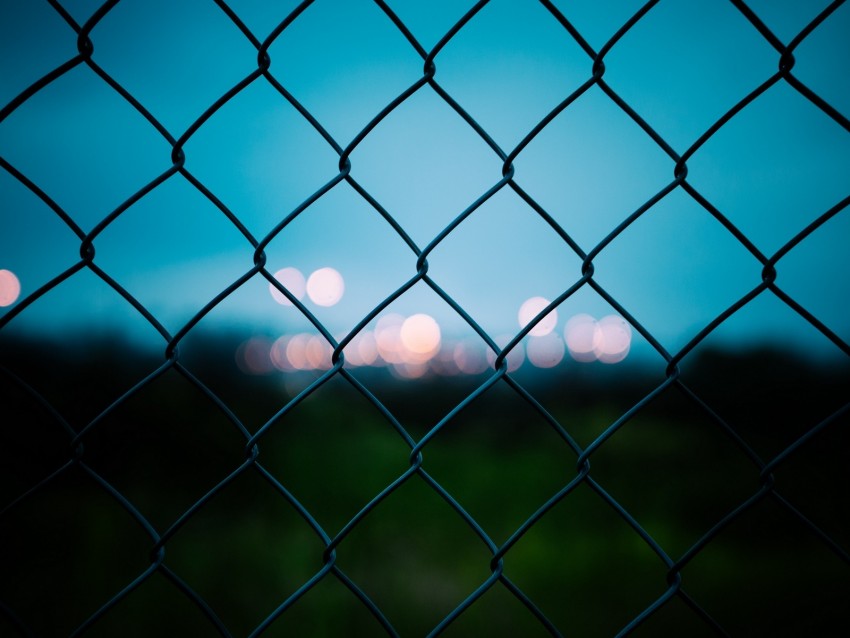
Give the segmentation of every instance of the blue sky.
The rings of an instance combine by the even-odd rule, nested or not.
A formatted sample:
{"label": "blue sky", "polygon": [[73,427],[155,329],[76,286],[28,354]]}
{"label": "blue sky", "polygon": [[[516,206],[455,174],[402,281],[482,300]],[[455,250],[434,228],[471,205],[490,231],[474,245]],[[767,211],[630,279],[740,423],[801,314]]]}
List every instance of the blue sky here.
{"label": "blue sky", "polygon": [[[721,128],[688,161],[688,181],[768,256],[850,192],[850,134],[782,80]],[[780,56],[730,2],[661,0],[605,55],[605,81],[680,154],[724,113],[776,72]],[[85,232],[171,165],[171,147],[151,125],[85,65],[78,65],[0,120],[0,156],[42,188]],[[677,189],[644,214],[594,258],[595,279],[672,353],[761,281],[761,264],[683,189]],[[612,230],[673,180],[674,161],[598,87],[591,87],[536,136],[514,159],[515,181],[588,253]],[[256,69],[256,49],[212,0],[121,0],[91,32],[95,60],[178,138],[215,100]],[[557,105],[592,76],[592,60],[539,2],[492,0],[436,55],[436,80],[482,127],[507,154]],[[124,212],[97,237],[95,261],[152,312],[173,335],[211,298],[251,268],[253,249],[232,223],[185,179],[176,174]],[[338,173],[338,154],[266,80],[260,77],[214,114],[185,144],[186,168],[236,214],[259,240]],[[366,1],[315,0],[270,46],[271,73],[344,148],[380,110],[422,76],[422,58],[375,3]],[[379,123],[351,153],[351,175],[392,215],[421,249],[502,176],[502,160],[430,87],[424,86]],[[429,275],[492,335],[516,333],[518,307],[530,296],[557,297],[581,278],[581,258],[507,186],[475,211],[429,254]],[[285,228],[267,247],[268,269],[335,267],[346,279],[345,297],[330,309],[304,303],[336,335],[351,329],[377,304],[416,273],[416,256],[385,220],[346,183],[338,184]],[[79,260],[79,240],[51,210],[5,171],[0,171],[0,267],[17,273],[23,298]],[[845,209],[779,261],[777,284],[846,342],[850,337],[849,211]],[[0,2],[0,108],[38,78],[76,55],[76,34],[48,2]],[[126,302],[85,270],[21,312],[6,329],[59,331],[114,326],[143,342],[161,345],[161,339]],[[842,5],[796,49],[794,75],[846,118],[850,116],[850,4]],[[706,343],[735,347],[765,343],[823,355],[839,351],[768,291],[720,327]],[[259,275],[215,308],[201,324],[273,335],[309,328],[296,309],[275,304]],[[554,2],[593,48],[599,51],[642,2]],[[432,48],[472,2],[387,2],[426,50]],[[747,3],[785,44],[829,3],[757,1]],[[470,333],[460,318],[421,282],[389,308],[402,314],[427,313],[438,319],[445,335]],[[297,3],[232,2],[228,3],[261,41]],[[601,317],[615,311],[586,286],[559,306],[559,328],[577,312]],[[100,3],[82,0],[62,4],[81,25]],[[650,348],[637,337],[634,352],[648,354]]]}

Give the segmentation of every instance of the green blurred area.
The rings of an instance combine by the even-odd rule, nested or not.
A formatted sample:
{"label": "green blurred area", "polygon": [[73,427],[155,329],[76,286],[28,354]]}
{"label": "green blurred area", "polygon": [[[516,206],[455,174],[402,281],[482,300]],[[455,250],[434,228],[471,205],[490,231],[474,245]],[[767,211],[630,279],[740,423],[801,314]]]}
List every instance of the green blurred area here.
{"label": "green blurred area", "polygon": [[[187,341],[179,360],[220,398],[251,434],[269,424],[259,443],[259,463],[334,537],[359,511],[410,468],[410,447],[377,408],[339,376],[281,415],[279,411],[309,378],[248,377],[237,372],[227,339]],[[116,499],[77,464],[73,465],[0,516],[0,600],[39,636],[66,636],[150,566],[152,539]],[[759,471],[720,424],[674,386],[640,410],[591,455],[591,478],[644,528],[674,562],[714,525],[760,489]],[[850,621],[850,567],[773,496],[765,497],[718,534],[682,571],[684,591],[733,636],[830,635]],[[234,636],[246,636],[323,567],[324,543],[283,494],[254,467],[246,467],[185,522],[166,543],[164,564],[209,604]],[[612,636],[667,591],[666,564],[599,492],[585,482],[563,497],[505,554],[504,572],[566,636]],[[84,435],[81,461],[121,493],[161,535],[203,496],[240,467],[247,457],[245,436],[217,405],[173,368],[116,407]],[[371,510],[338,544],[335,564],[379,607],[401,636],[423,636],[490,577],[491,550],[456,510],[419,475],[413,474]],[[547,418],[501,381],[452,419],[424,446],[422,468],[465,509],[499,547],[538,509],[577,475],[577,455]],[[848,366],[806,364],[768,351],[740,356],[708,351],[682,364],[682,381],[766,462],[850,399]],[[133,351],[118,339],[100,336],[81,349],[18,340],[2,344],[3,364],[45,397],[77,432],[160,363],[155,356]],[[578,445],[587,446],[664,380],[663,369],[571,365],[542,378],[520,379]],[[776,490],[844,549],[850,548],[848,415],[843,415],[775,470]],[[72,454],[69,436],[25,389],[3,374],[0,391],[4,417],[0,433],[0,510],[67,462]],[[212,624],[163,572],[155,572],[92,626],[86,636],[217,635]],[[269,627],[268,636],[382,636],[380,624],[339,578],[329,572]],[[486,377],[401,381],[381,372],[354,372],[418,441]],[[532,613],[498,581],[445,631],[446,636],[547,636]],[[674,597],[635,631],[638,636],[698,636],[715,634],[681,598]],[[0,611],[0,635],[19,635],[11,620]]]}

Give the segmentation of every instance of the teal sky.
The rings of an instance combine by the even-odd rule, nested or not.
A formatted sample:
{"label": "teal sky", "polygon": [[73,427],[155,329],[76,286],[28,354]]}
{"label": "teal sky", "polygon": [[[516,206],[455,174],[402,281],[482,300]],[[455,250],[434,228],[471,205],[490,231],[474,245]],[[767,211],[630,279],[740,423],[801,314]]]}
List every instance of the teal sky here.
{"label": "teal sky", "polygon": [[[850,195],[850,133],[782,79],[720,129],[689,159],[687,181],[769,257],[812,221]],[[681,155],[724,113],[777,71],[780,55],[729,0],[661,0],[606,55],[604,81]],[[48,194],[85,232],[170,166],[171,145],[148,122],[83,63],[35,94],[0,121],[0,156]],[[596,255],[594,279],[672,353],[761,281],[761,263],[684,190],[678,187]],[[515,157],[515,180],[586,252],[674,179],[674,161],[596,85],[558,115]],[[435,56],[436,80],[508,155],[536,124],[592,76],[592,60],[541,3],[516,0],[492,0]],[[93,28],[94,60],[178,138],[217,99],[256,69],[256,49],[212,0],[122,0]],[[253,267],[253,248],[237,228],[184,178],[176,174],[118,217],[95,239],[96,263],[148,308],[173,335],[215,295]],[[262,76],[210,117],[185,143],[186,168],[227,206],[258,241],[338,173],[338,153]],[[346,147],[381,110],[422,76],[422,58],[376,3],[366,0],[315,0],[270,46],[271,74],[313,115],[340,147]],[[423,249],[449,223],[502,178],[502,159],[431,87],[425,85],[389,114],[352,151],[350,173]],[[516,333],[518,307],[532,295],[554,299],[581,278],[581,258],[507,186],[474,212],[428,255],[429,275],[493,336]],[[266,248],[268,271],[294,266],[306,274],[329,265],[345,276],[343,301],[329,309],[304,303],[335,335],[350,330],[377,304],[416,274],[416,256],[388,223],[344,181],[295,218]],[[25,296],[79,261],[80,240],[57,215],[7,172],[0,170],[0,267],[17,273]],[[841,211],[778,262],[776,284],[846,342],[850,339],[850,210]],[[76,33],[48,2],[1,0],[0,5],[0,108],[40,77],[76,55]],[[82,271],[11,319],[6,329],[53,332],[112,326],[160,349],[163,340],[127,303],[89,272]],[[843,4],[796,48],[793,74],[845,118],[850,118],[850,4]],[[722,325],[706,343],[738,347],[765,343],[820,355],[840,351],[768,291]],[[310,327],[296,309],[275,304],[259,275],[210,312],[201,325],[274,335]],[[598,52],[642,2],[557,1],[553,3]],[[428,51],[473,2],[386,2]],[[829,2],[760,0],[747,3],[783,43],[789,43]],[[422,312],[437,317],[446,336],[471,333],[460,318],[421,281],[388,309],[406,315]],[[228,4],[261,41],[297,3],[233,1]],[[558,330],[574,314],[608,315],[615,311],[587,286],[559,306]],[[61,3],[78,23],[83,24],[100,3],[81,1]],[[637,336],[633,350],[648,355],[650,348]]]}

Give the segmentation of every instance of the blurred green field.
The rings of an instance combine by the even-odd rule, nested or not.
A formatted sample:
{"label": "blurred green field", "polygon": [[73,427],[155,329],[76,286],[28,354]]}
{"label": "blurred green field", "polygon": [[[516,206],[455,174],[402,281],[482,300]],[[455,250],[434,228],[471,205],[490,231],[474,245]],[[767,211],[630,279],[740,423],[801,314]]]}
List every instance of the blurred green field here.
{"label": "blurred green field", "polygon": [[[148,567],[152,541],[136,520],[76,465],[0,517],[0,600],[40,636],[65,636]],[[591,476],[644,527],[674,561],[728,512],[759,490],[759,470],[706,414],[673,388],[642,410],[591,456]],[[833,629],[850,622],[850,567],[770,496],[733,522],[683,569],[683,589],[733,636],[838,635]],[[560,501],[509,550],[504,560],[505,573],[566,636],[612,636],[667,590],[665,563],[589,485],[582,484]],[[211,499],[166,544],[165,563],[209,604],[234,636],[245,636],[322,567],[323,542],[284,497],[254,468],[248,468]],[[172,369],[103,419],[84,439],[83,461],[129,500],[160,534],[245,460],[245,438],[214,404]],[[402,636],[424,636],[490,576],[491,551],[456,511],[419,476],[414,474],[364,518],[338,545],[336,565],[370,597]],[[576,455],[552,426],[504,383],[499,383],[448,423],[425,447],[423,469],[475,519],[496,546],[502,545],[531,514],[576,476]],[[373,498],[409,468],[409,447],[374,407],[342,378],[335,378],[272,424],[259,444],[259,462],[334,536]],[[815,372],[762,360],[758,383],[752,383],[754,361],[717,356],[683,370],[683,380],[714,407],[765,460],[848,400],[846,369]],[[115,359],[116,348],[107,345],[85,357],[48,349],[29,359],[7,347],[5,364],[30,381],[78,429],[156,363],[138,356],[135,369]],[[845,549],[850,547],[848,420],[846,415],[776,470],[776,489]],[[536,397],[581,446],[586,446],[664,378],[661,370],[586,373],[569,367],[548,383],[527,380]],[[0,510],[69,458],[68,438],[22,389],[4,377]],[[93,626],[86,636],[216,635],[211,623],[161,573],[155,573]],[[381,627],[359,600],[330,572],[269,627],[269,636],[381,636]],[[200,348],[186,353],[185,362],[253,432],[274,416],[290,397],[280,377],[247,378],[212,363],[219,354]],[[483,379],[395,381],[388,377],[363,379],[417,441]],[[546,629],[498,582],[447,629],[446,636],[543,636]],[[638,636],[701,636],[715,633],[676,597],[636,630]],[[19,635],[0,612],[0,635]]]}

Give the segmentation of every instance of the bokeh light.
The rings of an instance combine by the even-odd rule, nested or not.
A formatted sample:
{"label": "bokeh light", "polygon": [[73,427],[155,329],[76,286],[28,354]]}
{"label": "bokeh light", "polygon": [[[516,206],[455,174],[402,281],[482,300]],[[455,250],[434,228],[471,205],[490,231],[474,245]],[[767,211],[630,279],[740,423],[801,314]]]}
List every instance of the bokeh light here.
{"label": "bokeh light", "polygon": [[[524,328],[530,322],[552,302],[542,297],[532,297],[525,301],[521,306],[518,313],[518,321],[520,328]],[[557,323],[558,316],[556,310],[552,310],[537,323],[529,333],[529,335],[537,337],[547,335],[553,331]]]}
{"label": "bokeh light", "polygon": [[375,364],[378,357],[378,353],[377,342],[374,333],[370,331],[363,331],[355,340],[357,353],[363,365],[371,365]]}
{"label": "bokeh light", "polygon": [[284,335],[275,340],[272,345],[269,353],[272,363],[276,369],[285,372],[292,371],[294,368],[290,363],[286,355],[286,349],[290,338],[288,335]]}
{"label": "bokeh light", "polygon": [[[273,277],[285,287],[296,299],[300,300],[303,298],[306,288],[306,284],[304,276],[298,269],[292,267],[288,267],[277,271]],[[289,306],[294,304],[272,284],[270,282],[269,287],[271,295],[276,302],[282,305]]]}
{"label": "bokeh light", "polygon": [[301,333],[293,336],[288,342],[286,348],[286,357],[292,367],[297,370],[305,370],[309,369],[309,363],[306,354],[306,350],[307,344],[310,338],[308,334]]}
{"label": "bokeh light", "polygon": [[401,327],[404,321],[404,317],[398,314],[391,313],[382,316],[376,324],[375,331],[375,335],[377,350],[381,359],[387,363],[392,364],[401,363],[404,361],[403,354],[403,348],[400,337]]}
{"label": "bokeh light", "polygon": [[587,314],[577,314],[568,320],[565,327],[564,334],[567,348],[571,357],[580,362],[591,362],[596,360],[597,356],[595,352],[599,337],[595,318]]}
{"label": "bokeh light", "polygon": [[565,327],[565,338],[568,350],[572,358],[581,362],[599,361],[608,364],[617,363],[625,359],[630,350],[631,340],[631,327],[622,317],[615,315],[609,315],[597,321],[592,316],[585,314],[580,314],[570,318]]}
{"label": "bokeh light", "polygon": [[310,368],[314,370],[326,370],[331,367],[331,363],[333,350],[331,346],[325,338],[318,335],[314,335],[308,339],[305,348],[305,355]]}
{"label": "bokeh light", "polygon": [[432,371],[438,375],[443,376],[456,376],[461,372],[455,360],[454,354],[456,347],[455,343],[447,344],[443,342],[441,347],[433,358],[429,362],[429,366]]}
{"label": "bokeh light", "polygon": [[[523,344],[521,342],[516,344],[506,357],[508,372],[512,372],[520,368],[525,359]],[[510,335],[501,335],[493,339],[500,348],[503,348],[514,338]],[[495,366],[496,355],[493,350],[488,348],[487,351],[487,360],[490,367]]]}
{"label": "bokeh light", "polygon": [[597,323],[598,337],[595,352],[597,359],[601,362],[610,364],[619,362],[625,359],[629,352],[631,343],[631,328],[624,318],[614,315],[610,315],[600,319]]}
{"label": "bokeh light", "polygon": [[415,355],[433,356],[439,348],[441,340],[441,333],[439,325],[432,317],[426,314],[414,314],[406,319],[402,323],[399,336],[404,347],[411,353]]}
{"label": "bokeh light", "polygon": [[453,358],[456,365],[460,372],[470,375],[476,375],[485,372],[488,368],[487,353],[483,342],[476,340],[466,340],[457,343],[453,350]]}
{"label": "bokeh light", "polygon": [[427,373],[429,369],[427,364],[423,362],[418,362],[414,363],[410,362],[401,362],[393,365],[390,369],[392,373],[396,376],[406,380],[410,380],[422,378]]}
{"label": "bokeh light", "polygon": [[0,307],[6,307],[11,305],[16,302],[19,297],[21,290],[20,282],[16,275],[12,272],[3,268],[0,272]]}
{"label": "bokeh light", "polygon": [[317,305],[326,307],[333,306],[341,300],[344,292],[344,281],[342,275],[334,269],[329,267],[325,267],[317,270],[312,273],[307,280],[306,285],[306,291],[310,299]]}
{"label": "bokeh light", "polygon": [[556,366],[563,360],[565,352],[565,345],[559,334],[551,331],[549,334],[539,337],[530,337],[527,342],[526,347],[526,355],[530,363],[536,367],[541,368],[551,368]]}
{"label": "bokeh light", "polygon": [[237,365],[242,372],[252,375],[262,375],[267,374],[273,371],[274,367],[270,354],[272,346],[272,342],[268,339],[263,337],[253,337],[242,343],[237,349],[236,356],[236,361]]}

